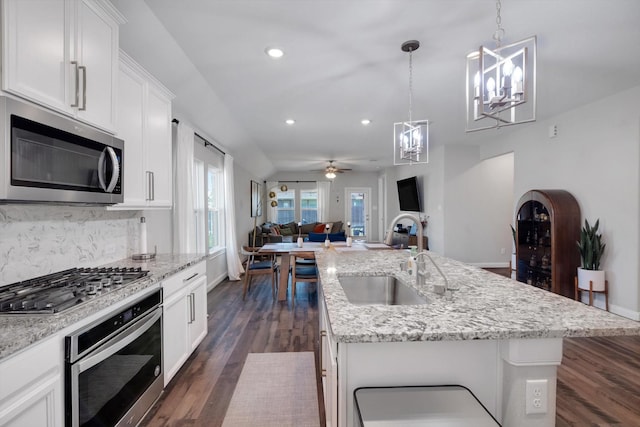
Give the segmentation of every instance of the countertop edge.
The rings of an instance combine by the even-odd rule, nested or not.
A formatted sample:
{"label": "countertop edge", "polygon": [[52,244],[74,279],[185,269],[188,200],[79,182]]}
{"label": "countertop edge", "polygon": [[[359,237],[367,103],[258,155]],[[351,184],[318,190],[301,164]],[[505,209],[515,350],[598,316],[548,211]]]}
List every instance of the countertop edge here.
{"label": "countertop edge", "polygon": [[5,359],[76,324],[80,327],[80,323],[90,316],[99,318],[108,314],[108,309],[114,305],[129,298],[149,292],[154,288],[159,287],[161,282],[170,276],[174,275],[206,259],[206,254],[182,254],[178,255],[164,254],[158,254],[155,259],[146,261],[134,261],[129,258],[97,266],[102,267],[118,266],[137,267],[150,271],[148,275],[117,290],[73,308],[57,314],[28,315],[16,314],[0,314],[0,363]]}

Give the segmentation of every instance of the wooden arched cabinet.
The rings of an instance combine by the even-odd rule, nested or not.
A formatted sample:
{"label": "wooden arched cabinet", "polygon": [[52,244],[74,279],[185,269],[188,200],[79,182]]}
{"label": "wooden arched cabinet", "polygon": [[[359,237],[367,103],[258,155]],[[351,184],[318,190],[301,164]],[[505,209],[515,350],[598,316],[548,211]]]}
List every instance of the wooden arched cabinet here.
{"label": "wooden arched cabinet", "polygon": [[579,240],[581,220],[580,209],[576,199],[566,190],[530,190],[520,198],[516,211],[516,280],[574,299],[574,280],[580,261],[576,242]]}

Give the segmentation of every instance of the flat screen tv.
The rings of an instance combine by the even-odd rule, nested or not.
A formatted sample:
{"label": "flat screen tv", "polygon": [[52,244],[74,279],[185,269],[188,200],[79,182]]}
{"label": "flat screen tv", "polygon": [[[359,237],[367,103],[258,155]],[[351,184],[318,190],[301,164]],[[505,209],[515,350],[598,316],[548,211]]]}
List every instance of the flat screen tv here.
{"label": "flat screen tv", "polygon": [[421,205],[420,194],[418,186],[417,177],[414,177],[398,180],[397,185],[400,211],[408,211],[421,212]]}

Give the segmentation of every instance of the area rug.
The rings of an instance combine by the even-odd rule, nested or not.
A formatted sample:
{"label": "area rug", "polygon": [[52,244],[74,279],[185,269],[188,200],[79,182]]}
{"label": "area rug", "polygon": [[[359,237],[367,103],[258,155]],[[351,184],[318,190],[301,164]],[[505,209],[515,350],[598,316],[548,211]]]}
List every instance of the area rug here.
{"label": "area rug", "polygon": [[223,427],[257,426],[266,427],[283,427],[287,426],[304,427],[319,427],[320,425],[314,356],[313,352],[289,352],[285,353],[249,353],[246,360],[225,416]]}

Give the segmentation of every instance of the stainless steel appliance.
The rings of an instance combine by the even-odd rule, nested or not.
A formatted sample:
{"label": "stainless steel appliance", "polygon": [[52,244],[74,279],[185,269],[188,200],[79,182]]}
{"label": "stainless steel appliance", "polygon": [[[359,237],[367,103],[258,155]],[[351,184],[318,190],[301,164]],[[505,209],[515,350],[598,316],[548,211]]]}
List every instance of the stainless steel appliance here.
{"label": "stainless steel appliance", "polygon": [[67,427],[92,426],[136,426],[161,393],[163,387],[162,364],[162,321],[161,290],[157,289],[127,306],[65,337],[65,423]]}
{"label": "stainless steel appliance", "polygon": [[57,313],[119,288],[130,282],[145,277],[149,273],[139,267],[111,267],[107,268],[75,268],[0,287],[0,315],[5,313],[12,314]]}
{"label": "stainless steel appliance", "polygon": [[123,159],[124,141],[68,118],[57,115],[25,102],[0,95],[0,202],[40,202],[94,204],[115,204],[123,201]]}

